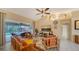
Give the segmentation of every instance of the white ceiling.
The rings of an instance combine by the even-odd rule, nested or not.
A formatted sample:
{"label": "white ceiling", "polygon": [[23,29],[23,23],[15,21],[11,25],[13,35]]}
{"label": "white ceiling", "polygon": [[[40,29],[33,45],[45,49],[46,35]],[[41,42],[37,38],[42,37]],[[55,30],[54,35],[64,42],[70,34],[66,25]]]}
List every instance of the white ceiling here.
{"label": "white ceiling", "polygon": [[[40,18],[40,15],[35,15],[38,13],[40,13],[34,9],[36,8],[9,8],[5,9],[7,8],[2,9],[13,13],[14,13],[18,14],[22,16],[27,17],[31,19],[36,20]],[[61,12],[66,12],[75,10],[79,10],[79,9],[75,8],[50,8],[49,11],[52,12],[60,13]]]}

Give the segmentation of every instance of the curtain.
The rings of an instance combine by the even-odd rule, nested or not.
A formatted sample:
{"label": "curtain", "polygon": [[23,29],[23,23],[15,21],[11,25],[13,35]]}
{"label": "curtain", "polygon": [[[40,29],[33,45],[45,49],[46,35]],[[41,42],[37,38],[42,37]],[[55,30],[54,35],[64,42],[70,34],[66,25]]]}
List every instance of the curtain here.
{"label": "curtain", "polygon": [[4,25],[5,13],[1,12],[0,13],[0,46],[6,45],[5,44],[5,40],[4,29]]}

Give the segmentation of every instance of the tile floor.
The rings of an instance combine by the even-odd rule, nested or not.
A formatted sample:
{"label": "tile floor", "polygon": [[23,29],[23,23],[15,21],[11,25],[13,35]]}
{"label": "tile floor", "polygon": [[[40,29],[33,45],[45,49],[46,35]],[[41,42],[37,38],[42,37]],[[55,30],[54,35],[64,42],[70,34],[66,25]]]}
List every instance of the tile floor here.
{"label": "tile floor", "polygon": [[0,51],[14,51],[14,49],[12,48],[10,43],[8,42],[4,47],[0,47]]}
{"label": "tile floor", "polygon": [[79,51],[79,44],[77,44],[71,41],[66,39],[62,39],[61,41],[60,39],[60,46],[59,50],[62,51]]}

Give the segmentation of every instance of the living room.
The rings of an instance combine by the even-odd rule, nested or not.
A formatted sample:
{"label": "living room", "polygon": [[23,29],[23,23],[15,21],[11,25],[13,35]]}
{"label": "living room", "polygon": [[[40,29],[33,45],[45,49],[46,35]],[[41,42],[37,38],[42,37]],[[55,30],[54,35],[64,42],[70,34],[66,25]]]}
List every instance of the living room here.
{"label": "living room", "polygon": [[[68,51],[79,50],[78,40],[79,40],[78,36],[79,34],[78,28],[79,24],[77,21],[79,20],[77,20],[79,17],[79,9],[71,8],[12,8],[8,9],[4,8],[2,9],[0,9],[0,28],[1,26],[0,33],[1,33],[0,38],[0,47],[1,45],[0,50],[3,51]],[[17,37],[19,38],[18,39],[22,40],[23,44],[24,46],[18,44],[22,44],[22,43],[18,43],[17,45],[16,40],[14,43],[14,41]],[[30,42],[29,44],[27,41],[27,40]],[[23,37],[20,37],[18,36],[22,36]],[[77,22],[78,24],[76,24]]]}

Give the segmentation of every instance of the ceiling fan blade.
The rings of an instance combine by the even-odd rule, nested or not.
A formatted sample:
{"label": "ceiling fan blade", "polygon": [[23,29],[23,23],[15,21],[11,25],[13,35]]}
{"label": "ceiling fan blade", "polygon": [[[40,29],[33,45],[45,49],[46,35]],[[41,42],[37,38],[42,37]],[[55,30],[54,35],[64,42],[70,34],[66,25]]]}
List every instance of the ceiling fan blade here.
{"label": "ceiling fan blade", "polygon": [[49,8],[46,8],[45,11],[49,10]]}
{"label": "ceiling fan blade", "polygon": [[41,10],[37,9],[35,9],[39,12],[43,12]]}

